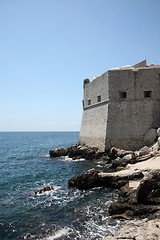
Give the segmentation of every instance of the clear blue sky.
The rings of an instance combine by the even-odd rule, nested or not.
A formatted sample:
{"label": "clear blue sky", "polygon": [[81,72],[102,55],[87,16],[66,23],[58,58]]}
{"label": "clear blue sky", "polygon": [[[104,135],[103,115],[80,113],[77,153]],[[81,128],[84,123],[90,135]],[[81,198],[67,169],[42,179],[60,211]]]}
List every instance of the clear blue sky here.
{"label": "clear blue sky", "polygon": [[0,131],[40,131],[79,130],[81,122],[82,114],[83,79],[88,78],[92,79],[94,75],[100,74],[111,68],[135,63],[146,58],[149,64],[154,63],[160,63],[160,0],[0,0]]}

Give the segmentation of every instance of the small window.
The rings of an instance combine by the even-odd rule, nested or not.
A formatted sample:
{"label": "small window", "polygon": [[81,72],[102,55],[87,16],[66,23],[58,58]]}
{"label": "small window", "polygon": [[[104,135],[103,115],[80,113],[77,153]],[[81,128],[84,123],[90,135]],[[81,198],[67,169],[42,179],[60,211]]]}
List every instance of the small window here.
{"label": "small window", "polygon": [[88,99],[88,105],[91,105],[91,99]]}
{"label": "small window", "polygon": [[153,91],[144,91],[144,98],[151,98],[152,92]]}
{"label": "small window", "polygon": [[82,105],[84,109],[84,100],[82,100]]}
{"label": "small window", "polygon": [[98,96],[97,97],[97,102],[101,102],[101,95],[100,95]]}
{"label": "small window", "polygon": [[125,99],[126,97],[126,92],[124,90],[123,92],[119,92],[119,98],[121,98]]}

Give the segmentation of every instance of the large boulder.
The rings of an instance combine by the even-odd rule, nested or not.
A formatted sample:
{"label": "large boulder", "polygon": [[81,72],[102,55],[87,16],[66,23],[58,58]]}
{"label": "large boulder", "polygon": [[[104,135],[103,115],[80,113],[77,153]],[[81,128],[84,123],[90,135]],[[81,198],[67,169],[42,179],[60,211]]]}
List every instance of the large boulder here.
{"label": "large boulder", "polygon": [[152,128],[148,130],[144,136],[144,143],[148,146],[150,146],[155,143],[157,136],[157,130],[153,128]]}
{"label": "large boulder", "polygon": [[88,159],[92,159],[95,158],[96,152],[97,152],[97,148],[92,148],[77,146],[72,146],[69,151],[68,154],[69,157],[73,159],[80,158]]}

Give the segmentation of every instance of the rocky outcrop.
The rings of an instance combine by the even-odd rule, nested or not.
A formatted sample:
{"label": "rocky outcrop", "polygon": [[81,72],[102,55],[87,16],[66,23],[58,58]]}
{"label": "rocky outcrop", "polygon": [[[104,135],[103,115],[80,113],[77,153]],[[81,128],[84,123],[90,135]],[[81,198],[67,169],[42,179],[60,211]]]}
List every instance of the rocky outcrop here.
{"label": "rocky outcrop", "polygon": [[160,179],[160,170],[152,170],[141,180],[139,185],[137,189],[132,189],[127,186],[124,187],[120,189],[118,200],[110,205],[109,210],[110,215],[125,214],[129,216],[129,217],[138,216],[147,216],[150,214],[160,210],[160,183],[159,185]]}
{"label": "rocky outcrop", "polygon": [[75,177],[71,178],[68,182],[68,187],[71,188],[76,188],[80,190],[85,190],[97,187],[103,187],[114,188],[118,189],[125,185],[127,183],[128,179],[128,177],[124,176],[114,176],[113,174],[107,173],[103,174],[103,172],[93,169],[91,169],[87,171],[87,172]]}
{"label": "rocky outcrop", "polygon": [[[64,148],[53,149],[49,151],[50,158],[51,157],[57,157],[68,156],[68,157],[73,159],[73,160],[82,158],[88,160],[96,160],[100,161],[105,169],[108,169],[108,171],[118,170],[118,171],[122,169],[128,164],[134,164],[138,162],[146,161],[146,160],[156,156],[160,155],[160,138],[159,136],[156,143],[155,143],[150,147],[145,146],[139,150],[137,151],[128,151],[121,149],[120,149],[113,147],[108,151],[103,152],[99,152],[97,148],[93,148],[85,146],[77,145],[72,146]],[[160,131],[158,128],[157,131],[156,135],[157,137]]]}
{"label": "rocky outcrop", "polygon": [[[85,190],[97,187],[105,187],[110,188],[119,189],[119,195],[118,200],[112,203],[109,208],[109,214],[115,217],[115,216],[119,217],[124,215],[130,218],[134,216],[144,216],[149,214],[154,213],[160,209],[160,170],[151,170],[144,176],[143,171],[138,171],[134,172],[130,171],[125,174],[125,170],[121,172],[106,173],[93,169],[92,169],[78,176],[74,177],[68,181],[68,188],[77,188],[81,190]],[[138,179],[140,183],[138,188],[134,188],[130,187],[130,181],[137,181]]]}
{"label": "rocky outcrop", "polygon": [[85,146],[76,145],[69,147],[65,148],[61,148],[55,149],[50,150],[49,153],[50,157],[58,157],[67,156],[73,159],[78,159],[83,158],[87,160],[92,160],[102,158],[100,157],[105,156],[108,154],[105,152],[99,152],[97,148],[92,148]]}

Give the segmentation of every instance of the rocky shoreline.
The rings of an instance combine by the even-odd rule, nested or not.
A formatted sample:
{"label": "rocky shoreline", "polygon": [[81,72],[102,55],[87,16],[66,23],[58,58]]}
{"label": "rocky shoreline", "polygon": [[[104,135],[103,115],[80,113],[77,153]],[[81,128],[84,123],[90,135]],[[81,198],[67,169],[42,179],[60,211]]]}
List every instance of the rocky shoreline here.
{"label": "rocky shoreline", "polygon": [[[96,169],[91,169],[86,172],[74,177],[68,181],[68,188],[77,188],[81,190],[90,189],[96,187],[104,187],[118,189],[119,192],[118,199],[109,206],[108,213],[114,218],[121,218],[129,220],[115,235],[106,237],[106,240],[136,239],[134,240],[146,239],[151,240],[160,239],[160,164],[160,142],[158,137],[158,141],[153,146],[149,147],[146,146],[138,151],[127,151],[120,149],[113,148],[109,151],[105,152],[100,152],[95,148],[89,148],[86,146],[81,146],[77,145],[67,148],[56,149],[50,151],[50,156],[55,157],[68,156],[73,159],[82,158],[89,160],[98,160],[103,164],[103,168],[101,171]],[[134,229],[133,232],[128,228]]]}

